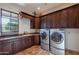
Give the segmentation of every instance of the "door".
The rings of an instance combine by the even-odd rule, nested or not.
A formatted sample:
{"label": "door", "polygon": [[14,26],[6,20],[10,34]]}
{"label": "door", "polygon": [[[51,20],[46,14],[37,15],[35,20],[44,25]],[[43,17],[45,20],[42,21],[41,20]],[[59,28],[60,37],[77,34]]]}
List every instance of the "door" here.
{"label": "door", "polygon": [[66,10],[62,10],[60,11],[61,13],[60,25],[61,28],[67,28],[68,26],[68,15]]}
{"label": "door", "polygon": [[16,38],[14,40],[14,44],[13,42],[14,46],[13,44],[14,53],[18,52],[23,49],[22,48],[21,40],[22,39]]}
{"label": "door", "polygon": [[52,17],[53,23],[52,23],[54,28],[60,28],[61,26],[60,25],[61,17],[61,13],[59,12],[55,12],[55,14],[54,12],[52,16],[54,17]]}
{"label": "door", "polygon": [[2,44],[2,50],[3,54],[7,55],[8,54],[12,54],[13,52],[13,48],[12,50],[13,45],[12,47],[13,42],[9,40],[5,41],[3,41]]}
{"label": "door", "polygon": [[46,16],[42,16],[44,17],[41,17],[41,29],[45,29],[47,25],[46,24]]}
{"label": "door", "polygon": [[0,56],[2,53],[2,42],[0,40]]}
{"label": "door", "polygon": [[33,45],[33,41],[32,43],[33,38],[30,36],[28,36],[28,47],[31,47]]}

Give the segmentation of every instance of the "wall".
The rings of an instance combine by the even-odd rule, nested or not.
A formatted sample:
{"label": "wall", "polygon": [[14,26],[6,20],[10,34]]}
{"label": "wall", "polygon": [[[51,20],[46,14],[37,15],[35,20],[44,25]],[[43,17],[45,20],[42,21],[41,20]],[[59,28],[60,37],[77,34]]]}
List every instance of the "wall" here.
{"label": "wall", "polygon": [[[22,18],[24,19],[19,19],[19,33],[30,32],[30,21],[31,20],[27,19]],[[11,11],[18,13],[19,13],[21,9],[19,8],[21,7],[16,7],[18,6],[11,4],[13,3],[6,4],[8,3],[0,3],[0,8],[1,8]]]}
{"label": "wall", "polygon": [[65,45],[67,49],[73,50],[74,51],[78,51],[79,53],[79,29],[68,29],[64,30],[66,31],[66,45]]}

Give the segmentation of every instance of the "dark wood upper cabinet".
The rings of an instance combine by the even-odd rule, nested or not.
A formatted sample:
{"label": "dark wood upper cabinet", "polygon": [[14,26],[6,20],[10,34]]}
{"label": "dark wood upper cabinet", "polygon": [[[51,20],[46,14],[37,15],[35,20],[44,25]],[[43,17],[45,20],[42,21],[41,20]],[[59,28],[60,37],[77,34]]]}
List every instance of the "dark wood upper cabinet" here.
{"label": "dark wood upper cabinet", "polygon": [[41,18],[37,17],[34,19],[35,21],[34,25],[35,23],[34,27],[35,25],[35,29],[40,29],[40,19]]}
{"label": "dark wood upper cabinet", "polygon": [[47,29],[51,28],[51,16],[49,14],[46,18],[46,27]]}
{"label": "dark wood upper cabinet", "polygon": [[50,28],[48,29],[53,28],[79,28],[79,4],[72,6],[58,11],[56,11],[52,13],[45,15],[41,17],[41,28]]}
{"label": "dark wood upper cabinet", "polygon": [[62,10],[61,13],[60,25],[60,28],[67,28],[68,26],[68,18],[67,11],[66,10]]}
{"label": "dark wood upper cabinet", "polygon": [[41,22],[41,27],[42,29],[47,28],[46,25],[47,27],[46,22],[47,24],[46,20],[46,16],[40,18]]}
{"label": "dark wood upper cabinet", "polygon": [[61,17],[61,13],[60,12],[56,12],[55,14],[54,12],[54,19],[53,20],[54,28],[60,28]]}
{"label": "dark wood upper cabinet", "polygon": [[67,15],[68,21],[68,27],[70,28],[75,27],[76,23],[76,19],[77,21],[76,16],[77,16],[76,13],[77,15],[75,8],[71,7],[71,8],[66,9],[67,13],[68,17]]}
{"label": "dark wood upper cabinet", "polygon": [[72,7],[71,7],[67,9],[67,14],[68,16],[67,15],[68,19],[68,27],[71,28],[79,28],[79,5],[76,6]]}

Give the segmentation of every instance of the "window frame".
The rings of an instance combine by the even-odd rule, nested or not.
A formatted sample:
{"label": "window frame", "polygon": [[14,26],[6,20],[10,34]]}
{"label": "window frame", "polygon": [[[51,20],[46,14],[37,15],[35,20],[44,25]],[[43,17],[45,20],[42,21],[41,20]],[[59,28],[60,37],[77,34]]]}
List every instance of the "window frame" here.
{"label": "window frame", "polygon": [[[0,10],[1,14],[1,18],[0,16],[1,20],[0,19],[1,22],[1,36],[10,35],[19,34],[19,18],[19,14],[11,11],[6,10],[1,8],[1,12]],[[17,26],[17,28],[18,26],[17,31],[13,31],[15,32],[11,31],[11,25],[10,28],[10,32],[2,32],[2,20],[3,14],[2,16],[2,11],[5,11],[10,13],[10,23],[12,23],[11,20],[12,18],[16,18],[11,15],[12,14],[16,14],[17,16],[17,22],[18,20],[17,24],[18,24]],[[7,16],[6,15],[6,17],[7,17]],[[9,16],[8,15],[8,17],[9,17]]]}

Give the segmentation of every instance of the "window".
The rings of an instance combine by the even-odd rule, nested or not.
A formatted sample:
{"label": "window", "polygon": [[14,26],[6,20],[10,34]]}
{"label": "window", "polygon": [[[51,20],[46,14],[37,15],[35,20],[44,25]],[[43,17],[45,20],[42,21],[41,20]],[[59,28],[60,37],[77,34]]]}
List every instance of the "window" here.
{"label": "window", "polygon": [[10,17],[2,16],[2,32],[10,32]]}
{"label": "window", "polygon": [[18,14],[4,10],[2,8],[1,12],[2,10],[2,33],[5,34],[3,33],[8,33],[17,32],[17,34],[19,30],[18,29],[19,26],[17,25],[19,25],[18,20]]}

